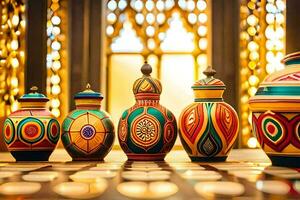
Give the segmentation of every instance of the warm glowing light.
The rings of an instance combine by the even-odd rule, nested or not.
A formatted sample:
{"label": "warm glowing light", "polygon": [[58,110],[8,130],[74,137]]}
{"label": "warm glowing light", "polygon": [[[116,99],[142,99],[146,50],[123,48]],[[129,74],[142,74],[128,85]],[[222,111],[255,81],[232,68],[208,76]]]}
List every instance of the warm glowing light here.
{"label": "warm glowing light", "polygon": [[205,26],[199,26],[198,31],[199,36],[205,36],[207,33],[207,27]]}
{"label": "warm glowing light", "polygon": [[108,26],[106,29],[106,34],[108,35],[112,35],[114,31],[114,28],[112,26]]}
{"label": "warm glowing light", "polygon": [[117,19],[116,15],[113,13],[109,13],[107,16],[107,21],[112,24],[115,23],[116,19]]}
{"label": "warm glowing light", "polygon": [[51,47],[52,49],[57,51],[60,50],[61,46],[60,42],[56,41],[54,41],[51,45]]}
{"label": "warm glowing light", "polygon": [[251,87],[252,86],[256,86],[259,82],[259,78],[257,76],[253,75],[251,75],[248,80]]}
{"label": "warm glowing light", "polygon": [[12,58],[11,61],[11,66],[14,68],[18,68],[19,66],[19,60],[16,58]]}
{"label": "warm glowing light", "polygon": [[51,101],[51,106],[55,108],[58,108],[60,105],[60,100],[57,98],[53,99]]}
{"label": "warm glowing light", "polygon": [[153,24],[155,20],[155,18],[154,14],[150,13],[149,12],[146,16],[146,20],[149,24]]}
{"label": "warm glowing light", "polygon": [[59,85],[54,85],[51,89],[51,93],[55,95],[58,95],[61,91],[61,89]]}
{"label": "warm glowing light", "polygon": [[19,44],[17,40],[12,40],[10,46],[11,44],[11,49],[13,50],[17,50],[19,48]]}
{"label": "warm glowing light", "polygon": [[155,5],[153,1],[146,1],[145,6],[148,11],[152,11],[153,10]]}
{"label": "warm glowing light", "polygon": [[165,19],[165,15],[163,13],[159,13],[157,16],[157,22],[160,24],[164,23]]}
{"label": "warm glowing light", "polygon": [[[106,22],[107,50],[109,69],[108,78],[110,83],[109,86],[109,99],[108,106],[113,118],[119,115],[119,112],[125,108],[122,104],[127,105],[132,103],[132,99],[128,98],[128,102],[119,103],[114,96],[118,95],[131,96],[130,90],[127,94],[122,90],[118,89],[120,84],[125,85],[132,86],[130,81],[134,81],[138,75],[134,72],[135,67],[141,64],[146,57],[153,68],[152,76],[160,79],[170,86],[163,89],[167,93],[171,93],[171,88],[175,87],[184,92],[183,86],[177,86],[178,82],[173,84],[174,77],[166,77],[169,73],[181,75],[186,74],[185,85],[192,85],[195,79],[201,78],[203,69],[205,69],[208,63],[209,38],[208,13],[207,1],[203,0],[181,0],[177,1],[171,0],[131,0],[129,1],[115,0],[112,4],[110,0],[107,3],[108,12],[106,14]],[[172,95],[162,96],[162,101],[174,107],[177,115],[182,105],[187,104],[187,97],[192,98],[193,94],[191,90],[183,97],[181,97],[171,103]],[[131,76],[124,81],[123,70],[130,71]],[[128,6],[126,9],[122,10],[119,5],[121,1]],[[143,55],[138,57],[134,53],[140,53]],[[185,69],[182,68],[184,62]],[[112,12],[115,16],[111,17]]]}
{"label": "warm glowing light", "polygon": [[188,20],[191,24],[195,24],[197,22],[197,18],[196,14],[192,13],[191,12],[188,16]]}
{"label": "warm glowing light", "polygon": [[205,50],[207,47],[208,43],[206,38],[201,38],[199,41],[199,47],[201,50]]}
{"label": "warm glowing light", "polygon": [[257,148],[258,146],[258,142],[256,138],[254,137],[250,137],[248,140],[247,144],[249,148]]}
{"label": "warm glowing light", "polygon": [[255,26],[258,22],[258,18],[254,15],[249,15],[247,19],[247,23],[251,26]]}
{"label": "warm glowing light", "polygon": [[[188,34],[188,33],[184,27],[182,21],[180,20],[180,16],[178,13],[174,13],[172,16],[171,20],[169,22],[170,27],[166,32],[166,36],[162,43],[161,44],[161,49],[164,51],[174,51],[189,52],[193,51],[194,48],[193,35]],[[180,38],[180,40],[177,39]]]}
{"label": "warm glowing light", "polygon": [[14,26],[17,26],[19,23],[19,16],[17,15],[13,15],[12,20],[11,21]]}
{"label": "warm glowing light", "polygon": [[153,26],[148,26],[146,29],[146,34],[150,37],[154,36],[155,32],[155,30]]}
{"label": "warm glowing light", "polygon": [[197,7],[200,11],[204,11],[205,10],[207,5],[205,1],[203,0],[198,0],[197,3]]}
{"label": "warm glowing light", "polygon": [[51,19],[52,24],[54,25],[58,25],[62,22],[61,21],[60,17],[56,16],[53,16]]}
{"label": "warm glowing light", "polygon": [[109,10],[113,11],[117,8],[117,4],[115,0],[112,0],[108,2],[107,6]]}

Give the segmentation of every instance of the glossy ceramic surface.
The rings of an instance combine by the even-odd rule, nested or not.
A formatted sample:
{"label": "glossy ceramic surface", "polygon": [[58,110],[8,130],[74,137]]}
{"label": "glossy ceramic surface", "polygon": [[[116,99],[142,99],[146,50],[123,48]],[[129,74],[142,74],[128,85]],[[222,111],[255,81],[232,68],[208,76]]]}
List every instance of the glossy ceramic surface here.
{"label": "glossy ceramic surface", "polygon": [[145,63],[141,69],[143,76],[135,81],[133,88],[136,100],[136,104],[132,107],[124,111],[119,122],[118,136],[121,147],[126,154],[129,160],[163,160],[166,155],[172,148],[175,142],[177,134],[177,126],[175,117],[169,110],[159,104],[159,100],[162,89],[160,82],[150,76],[152,69],[149,64]]}
{"label": "glossy ceramic surface", "polygon": [[286,65],[286,68],[270,75],[261,83],[255,96],[251,98],[249,102],[252,113],[252,128],[254,133],[257,137],[262,149],[263,149],[272,161],[273,165],[300,167],[300,52],[296,52],[285,57],[282,62]]}
{"label": "glossy ceramic surface", "polygon": [[62,125],[62,141],[65,148],[71,157],[75,160],[102,160],[108,153],[112,148],[115,136],[114,130],[114,126],[107,112],[101,110],[101,102],[103,98],[102,94],[95,92],[91,90],[88,84],[85,91],[77,93],[74,98],[75,98],[76,109],[70,113],[65,119]]}
{"label": "glossy ceramic surface", "polygon": [[195,102],[186,107],[181,114],[179,120],[180,139],[185,150],[188,154],[192,161],[222,161],[226,160],[227,156],[233,145],[238,135],[238,117],[234,109],[228,104],[223,101],[222,95],[225,89],[224,83],[218,79],[216,79],[212,76],[217,72],[210,67],[204,72],[207,77],[206,79],[199,80],[192,86],[195,96]]}
{"label": "glossy ceramic surface", "polygon": [[31,93],[23,95],[19,100],[20,105],[20,109],[10,114],[5,121],[3,129],[4,139],[8,149],[17,161],[47,161],[50,155],[54,150],[59,139],[60,133],[60,126],[58,122],[46,107],[46,102],[49,100],[43,94],[37,93],[37,88],[32,86]]}

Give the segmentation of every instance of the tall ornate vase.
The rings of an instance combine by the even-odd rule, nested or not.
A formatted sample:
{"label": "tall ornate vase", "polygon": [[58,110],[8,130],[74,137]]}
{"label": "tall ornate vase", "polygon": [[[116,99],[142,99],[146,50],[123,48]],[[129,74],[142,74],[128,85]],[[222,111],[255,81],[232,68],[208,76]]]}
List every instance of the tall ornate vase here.
{"label": "tall ornate vase", "polygon": [[208,161],[212,162],[215,161],[225,161],[229,152],[231,149],[238,135],[239,125],[238,117],[234,109],[228,104],[224,102],[222,96],[225,89],[225,84],[212,76],[217,72],[210,67],[203,73],[208,77],[198,81],[191,87],[193,88],[195,97],[194,103],[187,106],[182,112],[179,119],[179,135],[183,146],[192,161],[199,161],[203,162]]}
{"label": "tall ornate vase", "polygon": [[124,111],[119,122],[118,131],[118,136],[121,147],[126,154],[129,160],[163,160],[168,152],[171,150],[175,142],[177,135],[177,129],[176,120],[173,114],[166,108],[159,104],[160,95],[162,90],[161,84],[158,80],[151,77],[152,68],[149,64],[145,63],[141,69],[143,76],[134,82],[133,90],[136,100],[136,102],[134,106]]}
{"label": "tall ornate vase", "polygon": [[285,69],[276,72],[266,77],[264,81],[260,85],[254,97],[249,100],[250,108],[252,112],[252,129],[255,135],[256,135],[261,147],[271,160],[273,165],[293,167],[300,167],[300,51],[292,54],[287,55],[282,61],[285,65]]}
{"label": "tall ornate vase", "polygon": [[76,94],[74,98],[75,100],[76,109],[71,112],[64,120],[62,126],[63,132],[61,137],[63,145],[69,154],[75,161],[84,160],[103,160],[112,148],[115,136],[114,130],[114,126],[109,115],[105,111],[101,110],[101,102],[103,98],[102,94],[94,91],[90,89],[90,85],[88,84],[85,90]]}
{"label": "tall ornate vase", "polygon": [[55,148],[60,136],[60,126],[58,122],[55,118],[46,107],[46,103],[50,100],[45,96],[37,92],[38,88],[33,86],[30,93],[24,95],[18,100],[20,104],[20,109],[10,114],[5,121],[3,131],[5,142],[9,151],[17,161],[47,161],[49,157]]}

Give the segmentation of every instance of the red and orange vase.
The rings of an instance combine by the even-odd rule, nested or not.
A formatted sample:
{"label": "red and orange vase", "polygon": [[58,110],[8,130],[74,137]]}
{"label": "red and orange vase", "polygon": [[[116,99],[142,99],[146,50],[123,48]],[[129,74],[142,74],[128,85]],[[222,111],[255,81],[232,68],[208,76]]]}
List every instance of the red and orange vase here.
{"label": "red and orange vase", "polygon": [[10,114],[5,121],[3,130],[4,138],[6,144],[8,149],[13,156],[17,161],[47,161],[49,157],[55,148],[59,139],[60,135],[60,127],[59,123],[46,107],[46,103],[50,100],[42,94],[37,92],[38,88],[33,86],[30,93],[24,95],[18,100],[20,104],[20,109]]}
{"label": "red and orange vase", "polygon": [[183,146],[192,161],[207,162],[212,162],[225,161],[237,137],[239,128],[239,122],[237,114],[233,108],[228,104],[224,102],[222,96],[225,89],[225,84],[220,80],[213,77],[216,71],[209,66],[204,72],[207,78],[197,81],[192,87],[195,97],[194,103],[187,106],[182,112],[179,119],[179,135]]}
{"label": "red and orange vase", "polygon": [[276,72],[266,77],[264,81],[260,85],[254,97],[249,100],[250,108],[252,112],[252,129],[255,135],[256,135],[261,147],[271,160],[273,165],[293,167],[300,167],[300,52],[296,52],[288,55],[282,60],[286,67],[282,70]]}

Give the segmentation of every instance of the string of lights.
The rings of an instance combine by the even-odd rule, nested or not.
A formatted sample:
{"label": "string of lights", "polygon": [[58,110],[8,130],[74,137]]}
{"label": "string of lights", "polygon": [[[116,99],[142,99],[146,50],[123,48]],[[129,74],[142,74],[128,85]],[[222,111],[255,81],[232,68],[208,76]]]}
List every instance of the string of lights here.
{"label": "string of lights", "polygon": [[249,98],[253,96],[256,92],[260,82],[263,80],[266,75],[283,68],[283,66],[280,62],[284,54],[284,29],[285,19],[284,15],[285,9],[285,2],[282,0],[269,0],[265,1],[257,0],[241,0],[240,15],[240,26],[241,30],[240,35],[240,67],[241,96],[240,105],[242,134],[241,141],[242,146],[246,146],[252,148],[256,148],[258,145],[256,138],[252,135],[251,126],[251,114],[248,105]]}
{"label": "string of lights", "polygon": [[61,93],[66,93],[66,90],[63,90],[63,82],[66,81],[66,75],[63,75],[66,70],[64,51],[65,51],[65,39],[66,41],[65,34],[63,28],[63,23],[67,23],[61,20],[64,13],[61,5],[62,1],[56,0],[50,0],[48,9],[47,14],[47,37],[48,35],[47,44],[47,56],[46,60],[47,66],[47,95],[50,99],[50,104],[49,106],[50,110],[55,117],[60,117],[62,114],[62,112],[65,113],[64,109],[62,109],[61,99],[63,94]]}
{"label": "string of lights", "polygon": [[9,113],[18,109],[18,105],[17,100],[20,95],[24,93],[24,67],[25,55],[24,51],[25,43],[24,39],[25,35],[25,3],[21,0],[5,0],[1,2],[1,16],[0,39],[0,116],[5,116],[9,114]]}

